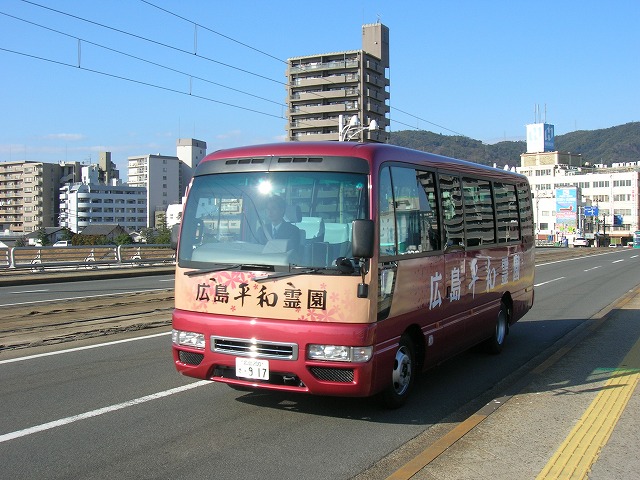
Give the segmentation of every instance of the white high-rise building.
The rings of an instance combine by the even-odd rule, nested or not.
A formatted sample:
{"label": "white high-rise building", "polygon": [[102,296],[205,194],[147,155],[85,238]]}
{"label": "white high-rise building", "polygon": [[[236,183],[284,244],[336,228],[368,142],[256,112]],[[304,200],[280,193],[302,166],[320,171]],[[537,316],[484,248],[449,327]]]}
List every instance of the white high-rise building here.
{"label": "white high-rise building", "polygon": [[179,202],[180,196],[179,184],[180,180],[180,158],[172,156],[166,156],[158,154],[128,157],[128,185],[136,187],[144,187],[147,192],[147,220],[146,227],[155,228],[155,211],[166,212],[168,205]]}
{"label": "white high-rise building", "polygon": [[111,185],[99,183],[99,165],[82,166],[82,181],[77,183],[69,183],[60,188],[60,226],[68,228],[75,233],[79,233],[88,226],[117,224],[129,231],[138,231],[147,225],[146,188],[119,184],[118,179],[113,179]]}
{"label": "white high-rise building", "polygon": [[177,156],[181,162],[180,167],[180,175],[179,188],[180,196],[184,196],[187,186],[192,178],[193,172],[199,163],[206,155],[206,142],[199,140],[188,138],[177,139]]}

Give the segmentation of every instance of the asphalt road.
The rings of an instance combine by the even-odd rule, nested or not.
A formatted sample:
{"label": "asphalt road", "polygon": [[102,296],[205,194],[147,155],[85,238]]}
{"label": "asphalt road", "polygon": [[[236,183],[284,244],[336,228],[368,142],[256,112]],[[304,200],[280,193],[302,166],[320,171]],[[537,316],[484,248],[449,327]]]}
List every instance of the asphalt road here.
{"label": "asphalt road", "polygon": [[134,293],[173,289],[174,285],[174,275],[170,274],[146,276],[138,276],[132,275],[127,277],[111,278],[93,278],[83,281],[67,281],[63,279],[46,283],[32,284],[11,284],[7,281],[0,285],[0,308],[43,302],[73,299],[81,300],[87,298],[94,298],[101,295],[122,295]]}
{"label": "asphalt road", "polygon": [[503,354],[491,357],[473,349],[424,375],[409,404],[397,411],[382,410],[374,400],[329,398],[234,391],[225,385],[192,381],[177,374],[172,364],[169,336],[165,328],[139,338],[109,337],[113,342],[83,341],[57,349],[25,351],[25,356],[0,360],[0,403],[3,413],[0,419],[0,460],[3,478],[292,478],[301,479],[384,478],[411,457],[410,441],[427,430],[462,420],[517,381],[520,367],[531,368],[532,359],[546,357],[557,340],[640,282],[638,251],[613,249],[602,254],[555,262],[539,261],[536,270],[536,302],[534,308],[511,331]]}

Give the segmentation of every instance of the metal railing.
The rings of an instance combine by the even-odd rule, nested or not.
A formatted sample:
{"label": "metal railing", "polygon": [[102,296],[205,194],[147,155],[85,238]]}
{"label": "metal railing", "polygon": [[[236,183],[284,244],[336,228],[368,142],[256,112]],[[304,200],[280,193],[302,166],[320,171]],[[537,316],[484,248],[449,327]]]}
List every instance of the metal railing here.
{"label": "metal railing", "polygon": [[175,249],[169,245],[149,244],[135,244],[131,245],[70,246],[70,247],[33,246],[6,248],[0,248],[0,271],[11,269],[29,269],[33,271],[42,271],[46,269],[71,268],[83,268],[92,269],[105,266],[147,265],[170,264],[175,262]]}

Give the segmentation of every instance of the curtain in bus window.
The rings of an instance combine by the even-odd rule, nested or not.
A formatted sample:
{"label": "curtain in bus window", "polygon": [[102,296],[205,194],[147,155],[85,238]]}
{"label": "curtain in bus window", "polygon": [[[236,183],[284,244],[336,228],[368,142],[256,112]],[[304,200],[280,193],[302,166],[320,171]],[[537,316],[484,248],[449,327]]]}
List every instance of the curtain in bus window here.
{"label": "curtain in bus window", "polygon": [[518,207],[519,205],[521,232],[522,240],[526,242],[533,242],[533,232],[534,228],[533,219],[533,211],[531,199],[531,194],[528,182],[522,182],[517,185]]}
{"label": "curtain in bus window", "polygon": [[391,181],[390,169],[387,167],[380,171],[379,188],[379,203],[378,207],[379,223],[379,244],[381,256],[397,254],[396,243],[396,224],[394,215],[393,200],[393,193]]}
{"label": "curtain in bus window", "polygon": [[423,240],[426,250],[441,250],[440,217],[438,209],[438,204],[436,195],[435,180],[435,174],[432,172],[417,171],[417,175],[418,181],[421,186],[425,196],[421,198],[421,214],[423,230],[422,229]]}
{"label": "curtain in bus window", "polygon": [[445,248],[459,247],[464,245],[463,238],[463,219],[462,198],[459,178],[451,175],[439,174],[439,185],[441,193],[441,203],[443,214],[443,227],[445,235]]}
{"label": "curtain in bus window", "polygon": [[498,243],[503,243],[520,239],[520,231],[516,193],[515,185],[507,184],[496,182],[494,185],[494,191],[496,206],[496,215],[498,239]]}
{"label": "curtain in bus window", "polygon": [[[434,174],[430,172],[419,172],[412,168],[394,167],[391,170],[392,175],[398,247],[398,252],[402,254],[417,253],[427,251],[432,251],[439,248],[438,218],[434,192]],[[433,200],[429,200],[425,187],[431,191]]]}
{"label": "curtain in bus window", "polygon": [[466,246],[469,247],[491,244],[495,242],[495,230],[493,210],[493,201],[491,193],[491,186],[489,181],[469,178],[463,178],[463,185],[464,209],[466,233]]}

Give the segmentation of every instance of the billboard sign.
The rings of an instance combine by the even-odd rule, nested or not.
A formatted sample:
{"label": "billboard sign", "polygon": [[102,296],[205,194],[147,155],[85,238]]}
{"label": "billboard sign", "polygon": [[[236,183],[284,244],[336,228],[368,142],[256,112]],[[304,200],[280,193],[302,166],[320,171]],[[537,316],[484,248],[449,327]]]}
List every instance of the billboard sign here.
{"label": "billboard sign", "polygon": [[530,124],[526,126],[527,142],[527,153],[549,152],[555,150],[554,125],[543,123],[537,124]]}
{"label": "billboard sign", "polygon": [[575,228],[577,224],[577,187],[569,187],[567,188],[560,188],[555,190],[556,198],[556,224],[564,224],[568,227],[572,226]]}

